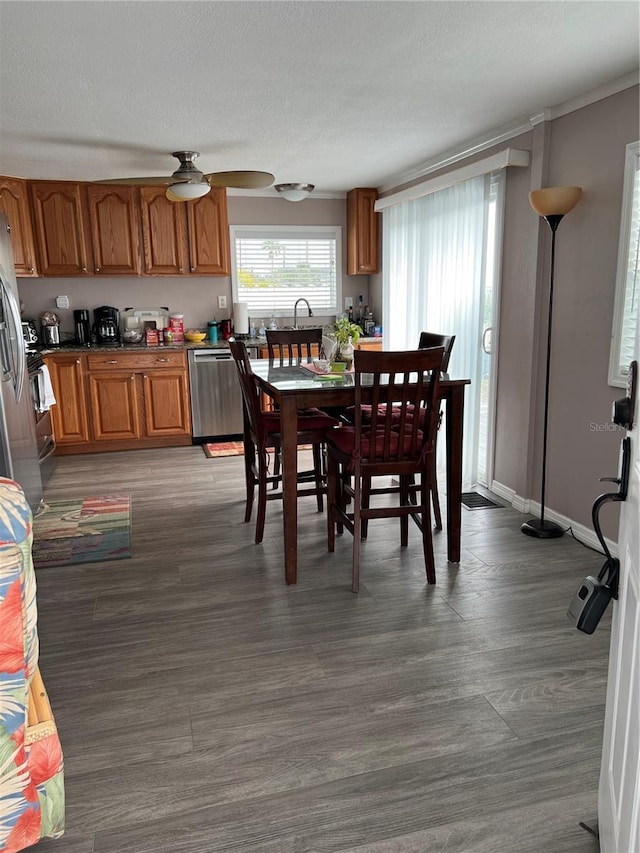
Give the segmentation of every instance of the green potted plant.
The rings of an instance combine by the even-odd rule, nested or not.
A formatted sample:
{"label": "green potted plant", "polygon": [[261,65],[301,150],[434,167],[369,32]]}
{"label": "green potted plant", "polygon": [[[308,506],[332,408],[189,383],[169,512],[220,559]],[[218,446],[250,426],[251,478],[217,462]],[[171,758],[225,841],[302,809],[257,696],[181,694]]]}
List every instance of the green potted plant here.
{"label": "green potted plant", "polygon": [[335,337],[337,345],[337,351],[334,360],[338,362],[344,362],[349,366],[353,359],[353,346],[358,340],[362,333],[362,330],[360,326],[350,321],[348,317],[344,316],[336,319],[333,333]]}

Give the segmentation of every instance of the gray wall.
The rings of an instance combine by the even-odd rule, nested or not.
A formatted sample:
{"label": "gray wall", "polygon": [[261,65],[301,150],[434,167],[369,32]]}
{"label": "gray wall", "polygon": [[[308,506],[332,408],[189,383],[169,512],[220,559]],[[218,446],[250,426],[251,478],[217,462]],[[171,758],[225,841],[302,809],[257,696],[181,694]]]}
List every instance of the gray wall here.
{"label": "gray wall", "polygon": [[[170,312],[184,313],[186,328],[205,327],[207,322],[215,316],[218,320],[231,316],[229,310],[218,309],[217,296],[224,294],[231,307],[231,280],[226,277],[91,277],[82,278],[43,278],[18,280],[20,294],[25,306],[24,317],[37,318],[43,310],[55,310],[61,318],[61,331],[71,333],[73,329],[73,309],[92,308],[105,304],[114,306],[122,310],[127,307],[148,308],[167,306]],[[346,199],[308,199],[298,203],[292,203],[280,198],[229,196],[228,201],[229,224],[272,225],[338,225],[342,227],[343,296],[353,296],[355,302],[360,293],[368,303],[368,276],[346,276]],[[55,297],[60,294],[69,295],[70,309],[55,309]]]}
{"label": "gray wall", "polygon": [[[634,87],[557,119],[510,143],[515,147],[528,148],[533,156],[530,170],[511,169],[508,173],[503,256],[494,479],[524,497],[539,501],[542,459],[542,431],[548,295],[550,232],[548,226],[529,208],[527,191],[540,186],[573,185],[583,186],[583,196],[577,207],[561,222],[557,234],[548,437],[547,506],[591,528],[591,503],[603,489],[598,477],[616,475],[621,432],[610,428],[611,402],[623,393],[607,385],[607,376],[618,246],[625,146],[639,137],[638,87]],[[604,520],[605,535],[617,538],[617,512],[613,509]]]}

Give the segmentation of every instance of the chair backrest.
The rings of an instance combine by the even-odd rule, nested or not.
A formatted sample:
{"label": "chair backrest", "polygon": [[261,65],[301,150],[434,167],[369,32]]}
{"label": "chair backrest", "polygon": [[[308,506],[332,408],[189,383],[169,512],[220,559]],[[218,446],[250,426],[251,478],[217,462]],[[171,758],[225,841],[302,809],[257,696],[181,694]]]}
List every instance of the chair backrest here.
{"label": "chair backrest", "polygon": [[309,363],[313,357],[312,345],[317,345],[319,351],[322,344],[322,327],[314,328],[282,330],[267,330],[266,337],[268,348],[268,356],[270,360],[278,359],[282,363],[290,363],[305,360]]}
{"label": "chair backrest", "polygon": [[[368,474],[385,473],[385,468],[396,473],[411,473],[421,469],[434,446],[439,416],[439,390],[440,372],[444,351],[442,347],[421,350],[393,352],[385,351],[355,351],[354,356],[355,396],[355,459],[357,468],[368,468]],[[368,389],[366,402],[371,404],[371,420],[363,428],[362,417],[363,388]],[[366,433],[366,442],[361,440]]]}
{"label": "chair backrest", "polygon": [[260,394],[244,342],[231,338],[228,343],[237,368],[241,387],[245,417],[247,418],[251,435],[257,447],[262,447],[265,437],[265,433],[260,404]]}
{"label": "chair backrest", "polygon": [[444,354],[441,369],[442,373],[447,373],[452,349],[456,338],[455,334],[451,336],[428,332],[421,332],[418,347],[420,349],[424,349],[438,347],[444,347]]}

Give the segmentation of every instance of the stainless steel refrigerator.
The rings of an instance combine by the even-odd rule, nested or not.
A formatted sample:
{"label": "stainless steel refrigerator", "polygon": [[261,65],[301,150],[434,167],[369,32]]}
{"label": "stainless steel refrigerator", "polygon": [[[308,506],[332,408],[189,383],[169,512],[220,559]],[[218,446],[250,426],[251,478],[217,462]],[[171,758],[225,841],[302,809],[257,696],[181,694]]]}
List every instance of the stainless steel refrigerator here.
{"label": "stainless steel refrigerator", "polygon": [[0,475],[17,481],[22,488],[31,507],[35,510],[42,500],[42,482],[36,441],[34,408],[28,380],[24,340],[22,330],[17,283],[15,272],[9,225],[6,215],[0,213],[0,355],[1,385],[0,408]]}

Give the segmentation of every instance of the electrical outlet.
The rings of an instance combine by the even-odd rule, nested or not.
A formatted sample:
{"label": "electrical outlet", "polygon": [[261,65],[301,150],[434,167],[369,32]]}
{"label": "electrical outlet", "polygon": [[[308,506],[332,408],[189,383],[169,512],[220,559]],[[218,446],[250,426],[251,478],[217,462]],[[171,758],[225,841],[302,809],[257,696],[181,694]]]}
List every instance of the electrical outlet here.
{"label": "electrical outlet", "polygon": [[56,298],[56,307],[59,309],[68,309],[70,306],[70,301],[68,295],[58,295]]}
{"label": "electrical outlet", "polygon": [[227,299],[226,295],[219,295],[218,298],[218,305],[219,309],[226,309],[227,307]]}
{"label": "electrical outlet", "polygon": [[345,297],[344,303],[346,304],[344,306],[347,311],[349,308],[353,308],[353,297]]}

